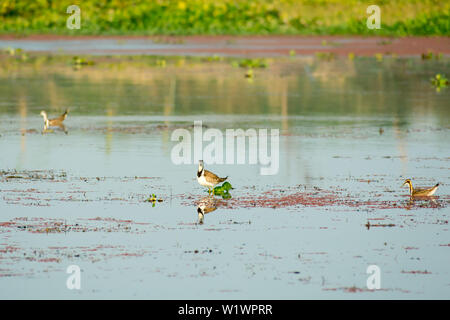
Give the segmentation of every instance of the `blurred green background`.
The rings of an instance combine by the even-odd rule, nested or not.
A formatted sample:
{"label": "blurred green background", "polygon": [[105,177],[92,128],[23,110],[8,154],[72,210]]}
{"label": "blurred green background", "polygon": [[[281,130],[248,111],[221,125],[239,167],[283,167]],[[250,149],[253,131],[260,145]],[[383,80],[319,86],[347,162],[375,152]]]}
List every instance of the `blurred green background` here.
{"label": "blurred green background", "polygon": [[[52,1],[47,0],[24,1],[20,0],[1,0],[0,5],[0,33],[25,34],[47,33],[52,34],[95,34],[152,35],[156,34],[167,35],[200,35],[205,34],[220,35],[258,34],[345,35],[391,35],[395,36],[418,35],[450,35],[450,1],[418,0],[380,0],[376,1],[348,0],[339,1],[335,0],[262,0],[258,1],[244,0],[163,0],[152,1],[132,0],[85,0],[81,1],[71,0]],[[371,30],[366,27],[367,14],[365,9],[373,3],[381,7],[381,30]],[[66,28],[66,21],[69,16],[66,12],[67,6],[75,4],[81,8],[81,30],[70,30]]]}

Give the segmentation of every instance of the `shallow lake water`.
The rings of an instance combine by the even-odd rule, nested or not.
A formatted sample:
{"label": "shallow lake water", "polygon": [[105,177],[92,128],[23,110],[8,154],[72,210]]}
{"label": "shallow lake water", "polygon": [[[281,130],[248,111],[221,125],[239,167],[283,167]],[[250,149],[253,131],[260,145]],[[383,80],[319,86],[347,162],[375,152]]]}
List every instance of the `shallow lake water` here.
{"label": "shallow lake water", "polygon": [[[25,62],[3,57],[0,68],[0,298],[20,298],[291,299],[311,298],[350,299],[381,299],[450,298],[449,176],[450,151],[450,91],[446,87],[437,93],[428,80],[437,73],[450,70],[448,58],[432,62],[413,58],[389,58],[324,59],[309,57],[267,59],[268,68],[254,69],[254,78],[245,78],[246,70],[227,59],[122,57],[90,57],[96,64],[73,67],[71,57],[38,55]],[[268,130],[259,140],[270,139],[279,129],[279,167],[274,175],[261,175],[262,163],[249,164],[249,142],[234,154],[247,153],[245,164],[205,162],[206,168],[221,176],[229,176],[231,198],[212,197],[196,181],[197,164],[192,151],[190,164],[174,164],[172,153],[178,142],[171,138],[176,129],[184,129],[194,141],[194,121],[202,121],[202,132],[216,128],[225,135],[227,129]],[[408,187],[401,185],[407,177],[417,186],[441,185],[433,198],[410,200]],[[56,129],[43,135],[42,109],[52,118],[68,109],[69,113],[65,123],[68,134]],[[66,285],[70,264],[81,268],[81,290],[69,290]],[[381,285],[379,291],[367,288],[368,266],[379,266]],[[217,208],[199,220],[198,204]],[[153,194],[163,202],[145,202]],[[224,149],[222,160],[230,149]]]}

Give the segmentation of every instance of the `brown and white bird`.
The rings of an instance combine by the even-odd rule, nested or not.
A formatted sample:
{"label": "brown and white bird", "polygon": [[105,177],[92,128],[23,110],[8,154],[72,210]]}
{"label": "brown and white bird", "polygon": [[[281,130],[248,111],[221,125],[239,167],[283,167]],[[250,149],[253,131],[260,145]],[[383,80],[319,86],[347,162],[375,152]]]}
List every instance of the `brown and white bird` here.
{"label": "brown and white bird", "polygon": [[229,177],[221,178],[219,177],[213,173],[209,171],[204,169],[204,165],[203,160],[200,160],[198,169],[197,174],[197,180],[199,184],[203,186],[208,187],[208,192],[211,193],[212,188],[218,184],[226,180]]}
{"label": "brown and white bird", "polygon": [[62,129],[67,133],[65,126],[63,123],[63,122],[67,117],[69,110],[66,110],[62,115],[57,118],[52,119],[48,119],[48,117],[46,111],[41,111],[40,115],[44,118],[44,133],[50,127],[58,127]]}
{"label": "brown and white bird", "polygon": [[410,179],[407,179],[402,186],[403,186],[408,183],[410,191],[410,195],[411,197],[418,196],[416,197],[425,196],[432,196],[436,191],[438,189],[439,183],[437,183],[434,187],[430,188],[414,188]]}

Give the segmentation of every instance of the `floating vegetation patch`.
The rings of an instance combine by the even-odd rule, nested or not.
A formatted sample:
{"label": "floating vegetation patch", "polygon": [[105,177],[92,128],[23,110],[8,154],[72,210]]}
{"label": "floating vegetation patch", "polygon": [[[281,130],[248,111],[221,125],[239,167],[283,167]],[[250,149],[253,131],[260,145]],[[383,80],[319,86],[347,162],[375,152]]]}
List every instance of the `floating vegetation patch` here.
{"label": "floating vegetation patch", "polygon": [[229,191],[232,189],[233,189],[231,184],[229,182],[225,182],[220,186],[218,186],[213,189],[213,194],[216,195],[220,196],[224,199],[229,199],[232,197]]}
{"label": "floating vegetation patch", "polygon": [[145,200],[144,201],[144,202],[148,202],[152,203],[152,207],[155,207],[155,204],[158,202],[163,202],[163,200],[162,199],[158,199],[156,195],[154,194],[153,193],[150,197]]}
{"label": "floating vegetation patch", "polygon": [[12,171],[4,170],[0,170],[0,178],[5,181],[21,179],[30,180],[37,180],[66,181],[68,175],[63,171],[59,172],[39,170],[28,170],[24,171],[10,170]]}
{"label": "floating vegetation patch", "polygon": [[[291,193],[287,190],[274,189],[264,192],[241,195],[232,199],[228,204],[230,208],[273,208],[273,209],[290,207],[295,208],[300,206],[309,207],[333,207],[337,206],[351,208],[358,210],[395,209],[405,209],[409,210],[413,209],[428,208],[438,209],[447,207],[450,202],[448,199],[436,199],[438,198],[424,199],[419,201],[415,200],[407,199],[399,201],[397,200],[384,200],[372,199],[364,200],[347,194],[343,194],[343,190],[340,191],[326,190],[314,187],[312,191],[306,190],[303,192],[296,191]],[[385,226],[392,227],[390,224]]]}
{"label": "floating vegetation patch", "polygon": [[442,53],[434,53],[430,50],[426,53],[422,53],[421,57],[423,61],[424,60],[432,60],[434,57],[436,60],[440,60],[443,56]]}
{"label": "floating vegetation patch", "polygon": [[167,64],[165,59],[157,59],[156,62],[156,66],[158,67],[165,68]]}
{"label": "floating vegetation patch", "polygon": [[[100,217],[84,219],[80,218],[72,221],[64,219],[38,217],[40,218],[18,217],[6,222],[0,222],[0,233],[6,232],[14,230],[19,231],[24,231],[37,234],[64,233],[73,232],[81,233],[90,232],[123,232],[144,233],[154,229],[149,229],[149,223],[137,222],[130,220],[125,220],[105,217],[105,218]],[[156,230],[160,227],[156,225],[152,225]]]}
{"label": "floating vegetation patch", "polygon": [[24,50],[20,48],[16,48],[8,47],[2,51],[6,52],[5,53],[19,61],[27,61],[29,57],[28,58],[28,54],[24,52]]}
{"label": "floating vegetation patch", "polygon": [[244,59],[239,61],[238,66],[242,68],[266,68],[268,67],[268,63],[267,60],[258,58],[253,58],[255,59]]}
{"label": "floating vegetation patch", "polygon": [[207,61],[211,62],[222,61],[223,61],[224,58],[222,56],[216,55],[214,55],[209,57],[208,56]]}
{"label": "floating vegetation patch", "polygon": [[88,59],[77,57],[79,56],[74,56],[72,59],[72,64],[75,66],[81,67],[82,66],[90,66],[95,65],[95,62],[91,60],[86,60]]}
{"label": "floating vegetation patch", "polygon": [[431,82],[438,92],[443,88],[447,87],[449,83],[448,79],[443,75],[440,74],[436,74],[435,77],[430,79]]}

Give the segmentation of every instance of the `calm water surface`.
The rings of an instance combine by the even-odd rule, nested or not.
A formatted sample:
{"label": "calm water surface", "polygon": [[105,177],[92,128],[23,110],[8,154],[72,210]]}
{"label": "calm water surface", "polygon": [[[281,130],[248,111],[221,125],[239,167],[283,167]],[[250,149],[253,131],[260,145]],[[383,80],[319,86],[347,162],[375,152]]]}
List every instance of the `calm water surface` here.
{"label": "calm water surface", "polygon": [[[444,88],[439,93],[429,84],[429,78],[449,70],[449,60],[431,61],[387,58],[380,62],[371,58],[326,60],[303,58],[269,60],[267,69],[254,69],[255,78],[245,79],[245,69],[232,66],[232,62],[182,58],[167,59],[165,68],[157,67],[156,58],[95,57],[95,65],[73,69],[70,58],[38,56],[25,63],[3,57],[0,67],[0,298],[173,298],[184,299],[227,298],[280,299],[319,298],[401,298],[450,298],[449,175],[450,90]],[[229,176],[232,199],[208,199],[206,190],[196,182],[197,163],[174,165],[170,154],[177,142],[171,140],[172,131],[182,128],[193,134],[193,121],[202,121],[206,129],[279,129],[279,172],[274,175],[260,175],[260,164],[206,164],[206,168],[222,176]],[[52,118],[66,109],[71,109],[66,122],[68,135],[58,130],[41,135],[43,123],[39,113],[45,109]],[[407,177],[420,187],[441,183],[434,199],[410,201],[407,187],[400,187]],[[66,268],[73,264],[81,267],[81,290],[68,290]],[[366,287],[368,265],[377,265],[381,272],[381,289],[373,292]],[[197,205],[205,201],[218,209],[204,216],[203,224],[198,223]],[[152,204],[145,201],[152,193],[164,201]]]}

